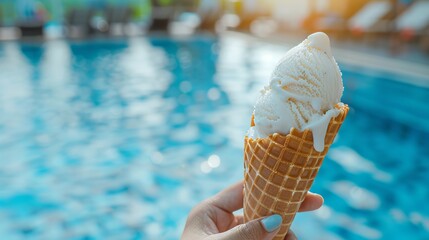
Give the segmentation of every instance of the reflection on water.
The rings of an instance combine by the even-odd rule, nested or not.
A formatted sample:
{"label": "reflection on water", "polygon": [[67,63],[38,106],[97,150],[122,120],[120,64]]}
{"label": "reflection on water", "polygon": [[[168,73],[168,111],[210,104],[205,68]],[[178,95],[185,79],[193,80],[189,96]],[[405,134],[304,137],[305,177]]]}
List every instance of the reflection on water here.
{"label": "reflection on water", "polygon": [[369,173],[375,179],[381,181],[388,182],[392,182],[392,175],[382,170],[377,168],[373,162],[368,160],[364,158],[351,148],[343,147],[339,147],[330,150],[329,155],[330,159],[341,165],[345,170],[351,173]]}
{"label": "reflection on water", "polygon": [[[190,39],[172,40],[168,38],[137,38],[126,40],[95,40],[84,42],[53,41],[42,43],[22,43],[8,42],[0,44],[0,186],[0,236],[10,239],[83,239],[178,239],[188,212],[193,205],[226,186],[242,178],[242,153],[243,137],[248,127],[253,103],[276,63],[286,51],[284,47],[253,42],[237,37],[212,38],[205,35]],[[426,122],[429,112],[423,107],[429,91],[390,81],[388,76],[342,65],[346,89],[344,100],[352,106],[352,110],[315,183],[313,191],[323,193],[326,205],[317,212],[298,216],[294,224],[297,234],[305,239],[394,239],[398,236],[408,236],[412,239],[422,239],[429,229],[429,211],[425,206],[429,192],[424,183],[428,182],[429,164],[429,126]]]}

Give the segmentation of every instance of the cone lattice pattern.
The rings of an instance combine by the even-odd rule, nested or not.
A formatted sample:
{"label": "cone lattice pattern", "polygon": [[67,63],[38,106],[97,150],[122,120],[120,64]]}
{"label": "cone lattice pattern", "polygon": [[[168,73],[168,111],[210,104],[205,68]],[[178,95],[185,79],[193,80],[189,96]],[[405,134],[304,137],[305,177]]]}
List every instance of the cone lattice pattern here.
{"label": "cone lattice pattern", "polygon": [[310,188],[327,152],[335,137],[348,112],[348,105],[343,105],[340,109],[340,114],[330,121],[325,139],[325,146],[323,152],[318,152],[314,149],[312,132],[308,129],[303,132],[294,129],[287,135],[275,134],[271,135],[267,138],[251,139],[246,137],[244,151],[244,173],[245,177],[244,198],[244,217],[246,222],[258,218],[271,215],[275,213],[282,215],[283,219],[282,225],[280,230],[274,239],[279,240],[283,240],[307,192]]}

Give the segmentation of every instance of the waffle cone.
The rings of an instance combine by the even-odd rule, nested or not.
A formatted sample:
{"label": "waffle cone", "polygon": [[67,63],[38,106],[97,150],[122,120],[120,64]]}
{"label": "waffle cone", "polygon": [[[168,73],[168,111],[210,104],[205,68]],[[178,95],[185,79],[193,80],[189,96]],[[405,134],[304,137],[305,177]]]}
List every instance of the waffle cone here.
{"label": "waffle cone", "polygon": [[[274,240],[283,240],[286,235],[297,212],[316,176],[325,156],[347,114],[349,109],[347,105],[342,106],[337,106],[340,110],[340,114],[330,121],[325,138],[325,144],[323,152],[316,151],[313,146],[313,138],[311,130],[306,130],[301,132],[296,129],[292,129],[288,135],[283,135],[275,133],[266,138],[262,138],[252,139],[245,136],[244,157],[244,218],[245,222],[274,214],[278,214],[282,215],[283,221],[280,229]],[[252,126],[254,126],[253,117],[252,119]]]}

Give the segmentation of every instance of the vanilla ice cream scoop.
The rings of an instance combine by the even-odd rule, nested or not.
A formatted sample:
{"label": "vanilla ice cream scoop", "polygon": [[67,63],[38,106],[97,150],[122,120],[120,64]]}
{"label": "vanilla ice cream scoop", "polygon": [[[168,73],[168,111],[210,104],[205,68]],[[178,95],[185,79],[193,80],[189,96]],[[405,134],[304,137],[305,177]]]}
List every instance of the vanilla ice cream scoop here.
{"label": "vanilla ice cream scoop", "polygon": [[331,52],[329,37],[324,33],[318,32],[309,36],[301,43],[287,52],[285,56],[276,67],[271,77],[269,85],[263,89],[254,109],[254,120],[255,126],[250,129],[248,133],[248,137],[253,138],[265,138],[274,133],[288,134],[291,128],[295,128],[301,131],[307,129],[311,129],[313,136],[314,148],[320,152],[324,150],[324,141],[328,125],[332,117],[336,117],[340,111],[334,106],[340,103],[343,90],[343,85],[340,70]]}

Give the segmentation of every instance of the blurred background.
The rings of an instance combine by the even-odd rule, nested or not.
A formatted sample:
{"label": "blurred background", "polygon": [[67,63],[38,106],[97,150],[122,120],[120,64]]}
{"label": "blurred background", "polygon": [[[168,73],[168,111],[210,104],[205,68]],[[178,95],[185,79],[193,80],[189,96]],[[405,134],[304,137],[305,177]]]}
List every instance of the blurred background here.
{"label": "blurred background", "polygon": [[243,178],[243,141],[259,91],[266,84],[275,65],[289,49],[316,31],[324,31],[330,36],[334,55],[342,71],[345,89],[342,101],[350,105],[351,110],[321,169],[312,189],[325,197],[325,205],[315,212],[298,214],[292,227],[301,239],[357,240],[368,239],[400,239],[429,240],[429,210],[427,206],[429,173],[429,0],[268,0],[38,0],[0,0],[0,239],[179,239],[189,210],[197,203]]}

